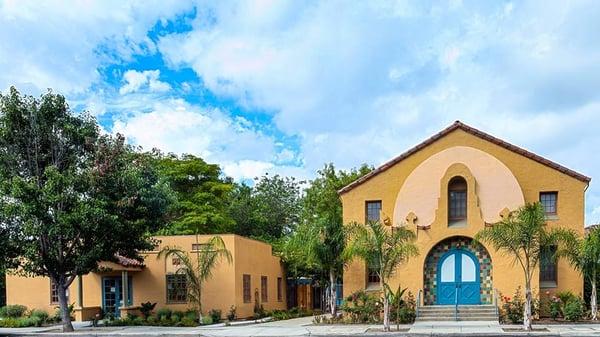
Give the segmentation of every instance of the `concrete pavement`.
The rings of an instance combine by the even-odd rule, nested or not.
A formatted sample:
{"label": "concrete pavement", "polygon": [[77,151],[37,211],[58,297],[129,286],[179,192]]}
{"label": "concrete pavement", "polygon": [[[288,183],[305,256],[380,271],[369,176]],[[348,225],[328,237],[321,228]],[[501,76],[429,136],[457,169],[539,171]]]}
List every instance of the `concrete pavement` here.
{"label": "concrete pavement", "polygon": [[496,322],[487,322],[483,321],[473,322],[419,322],[412,325],[401,325],[398,332],[394,324],[392,332],[384,333],[381,325],[312,325],[312,317],[304,317],[295,319],[255,324],[251,322],[247,325],[225,326],[224,324],[191,328],[179,327],[104,327],[93,328],[88,324],[76,323],[76,332],[65,334],[61,333],[57,327],[6,329],[0,329],[0,336],[8,335],[29,336],[79,336],[179,336],[184,337],[193,336],[216,337],[253,337],[338,336],[419,336],[485,336],[489,337],[496,336],[587,336],[600,337],[600,324],[536,325],[535,331],[527,333],[518,330],[521,326],[500,325]]}

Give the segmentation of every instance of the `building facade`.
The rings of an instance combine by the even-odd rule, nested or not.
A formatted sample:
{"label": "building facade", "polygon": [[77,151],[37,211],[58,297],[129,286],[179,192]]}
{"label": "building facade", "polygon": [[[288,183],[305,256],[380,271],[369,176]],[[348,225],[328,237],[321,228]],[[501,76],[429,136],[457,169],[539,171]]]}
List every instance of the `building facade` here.
{"label": "building facade", "polygon": [[[498,222],[510,212],[527,203],[540,201],[546,212],[547,225],[570,228],[582,235],[584,231],[584,197],[590,178],[457,121],[447,128],[339,191],[343,205],[344,223],[379,220],[390,227],[406,226],[417,234],[416,241],[420,254],[399,267],[391,283],[392,290],[401,285],[419,297],[421,305],[468,304],[492,304],[500,293],[511,297],[519,286],[524,285],[524,277],[520,267],[514,264],[514,259],[472,239],[477,232]],[[536,295],[568,290],[581,294],[583,290],[583,278],[565,261],[554,262],[545,258],[536,273],[532,287]],[[379,280],[376,274],[368,270],[362,261],[354,260],[344,273],[344,296],[363,289],[378,291]],[[546,252],[550,254],[553,248],[549,247]]]}
{"label": "building facade", "polygon": [[[185,276],[176,272],[181,266],[177,258],[158,258],[159,251],[164,247],[177,247],[188,252],[193,260],[195,251],[202,248],[202,244],[210,239],[213,235],[200,235],[197,243],[195,236],[155,236],[159,243],[155,250],[143,253],[144,263],[119,257],[117,262],[102,262],[99,270],[75,280],[69,289],[69,303],[74,304],[76,320],[87,320],[101,312],[110,312],[117,316],[125,316],[128,312],[137,313],[141,303],[147,302],[157,303],[156,309],[168,307],[173,310],[185,310],[193,307],[187,298]],[[212,277],[204,283],[202,303],[205,313],[212,309],[222,310],[223,317],[227,314],[231,306],[235,306],[238,318],[252,317],[256,300],[265,310],[286,309],[286,282],[283,265],[278,257],[273,256],[271,246],[266,243],[231,234],[221,236],[232,257],[231,265],[223,258],[215,268]],[[49,278],[43,277],[24,277],[8,274],[6,281],[7,304],[22,304],[31,309],[43,309],[50,313],[54,312],[58,304],[57,294]]]}

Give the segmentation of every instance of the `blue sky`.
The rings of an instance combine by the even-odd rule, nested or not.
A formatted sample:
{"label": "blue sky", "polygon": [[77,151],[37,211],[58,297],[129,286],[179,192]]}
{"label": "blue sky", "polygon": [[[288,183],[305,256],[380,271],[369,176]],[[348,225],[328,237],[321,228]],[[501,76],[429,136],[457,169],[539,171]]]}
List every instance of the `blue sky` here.
{"label": "blue sky", "polygon": [[[0,0],[0,91],[14,84],[23,92],[38,95],[48,87],[65,95],[75,110],[88,110],[96,116],[106,132],[123,132],[131,143],[175,153],[194,153],[222,166],[226,174],[242,181],[269,172],[308,178],[327,161],[345,169],[365,163],[379,165],[458,119],[592,177],[600,170],[598,126],[600,122],[600,19],[600,1],[469,1],[465,0],[435,1],[97,1],[45,2]],[[586,223],[600,222],[600,190],[593,181],[587,194]]]}

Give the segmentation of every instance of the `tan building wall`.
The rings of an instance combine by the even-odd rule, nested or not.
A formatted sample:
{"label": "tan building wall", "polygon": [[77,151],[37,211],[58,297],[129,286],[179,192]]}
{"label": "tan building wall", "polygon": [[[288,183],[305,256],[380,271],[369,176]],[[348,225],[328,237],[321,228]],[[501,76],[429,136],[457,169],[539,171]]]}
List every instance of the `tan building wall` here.
{"label": "tan building wall", "polygon": [[[400,158],[397,162],[386,165],[368,179],[344,189],[340,193],[343,205],[343,219],[345,223],[356,222],[365,223],[365,201],[380,200],[382,204],[381,219],[389,218],[393,226],[404,225],[417,232],[417,245],[421,254],[400,267],[390,283],[394,290],[399,283],[416,295],[424,286],[424,265],[428,254],[435,245],[444,239],[455,236],[472,237],[488,223],[499,221],[504,207],[513,210],[525,202],[539,202],[539,193],[545,191],[558,191],[558,216],[548,219],[548,225],[568,227],[583,235],[584,230],[584,196],[589,180],[560,171],[507,147],[475,134],[462,124],[456,124]],[[504,255],[484,244],[491,256],[493,287],[503,294],[512,295],[518,286],[523,284],[523,273],[510,256]],[[447,181],[456,175],[464,176],[468,184],[468,217],[466,226],[449,228],[447,217]],[[564,261],[559,261],[557,287],[541,291],[571,290],[575,293],[583,293],[583,278]],[[344,273],[344,297],[367,286],[365,264],[355,259]],[[540,292],[539,279],[536,274],[533,285],[536,293]],[[412,211],[416,217],[416,222],[406,218]]]}
{"label": "tan building wall", "polygon": [[[271,246],[262,242],[231,234],[221,235],[227,248],[231,252],[233,259],[230,265],[223,258],[214,270],[211,278],[204,284],[202,304],[205,313],[212,309],[220,309],[224,318],[232,305],[236,306],[238,317],[249,317],[253,315],[255,296],[254,290],[258,287],[258,300],[266,310],[286,309],[286,289],[284,269],[278,257],[273,256]],[[83,276],[83,307],[102,307],[102,278],[108,276],[120,276],[123,270],[127,270],[132,282],[132,307],[148,301],[157,303],[156,309],[166,307],[176,310],[185,310],[192,307],[190,303],[167,303],[166,275],[175,272],[176,268],[170,259],[158,258],[158,253],[164,246],[177,247],[187,251],[193,258],[192,244],[196,242],[195,236],[156,236],[160,243],[155,251],[143,253],[144,261],[144,268],[127,268],[114,264],[114,270],[100,273],[93,273]],[[24,277],[13,275],[6,275],[7,304],[21,304],[31,308],[43,309],[51,313],[55,312],[57,304],[50,301],[50,279],[43,277]],[[251,274],[252,298],[249,303],[243,303],[242,274]],[[69,302],[78,304],[78,283],[76,279],[69,289]],[[261,276],[267,276],[268,298],[266,302],[261,302]],[[282,278],[281,301],[277,297],[277,278]],[[199,243],[207,241],[212,235],[200,235]]]}

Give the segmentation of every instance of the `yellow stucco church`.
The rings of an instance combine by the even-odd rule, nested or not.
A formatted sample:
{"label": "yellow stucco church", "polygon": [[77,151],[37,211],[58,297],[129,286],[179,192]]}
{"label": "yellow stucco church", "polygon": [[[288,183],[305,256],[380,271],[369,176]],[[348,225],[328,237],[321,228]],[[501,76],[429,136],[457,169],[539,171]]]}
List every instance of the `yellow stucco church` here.
{"label": "yellow stucco church", "polygon": [[[475,234],[486,226],[491,226],[512,211],[527,203],[540,201],[546,213],[547,225],[571,228],[581,235],[584,231],[584,197],[590,178],[544,158],[457,121],[450,126],[339,191],[343,205],[344,223],[378,220],[391,227],[406,226],[417,234],[416,243],[420,252],[419,256],[412,258],[398,269],[391,284],[393,290],[400,284],[418,297],[420,306],[457,304],[462,305],[495,305],[498,294],[512,295],[524,282],[523,272],[513,262],[513,258],[502,254],[491,247],[471,240]],[[580,295],[583,290],[582,277],[565,260],[555,263],[548,261],[541,264],[532,286],[536,295],[568,290]],[[379,290],[379,280],[377,274],[367,269],[363,262],[355,259],[344,273],[344,296],[359,290]]]}

